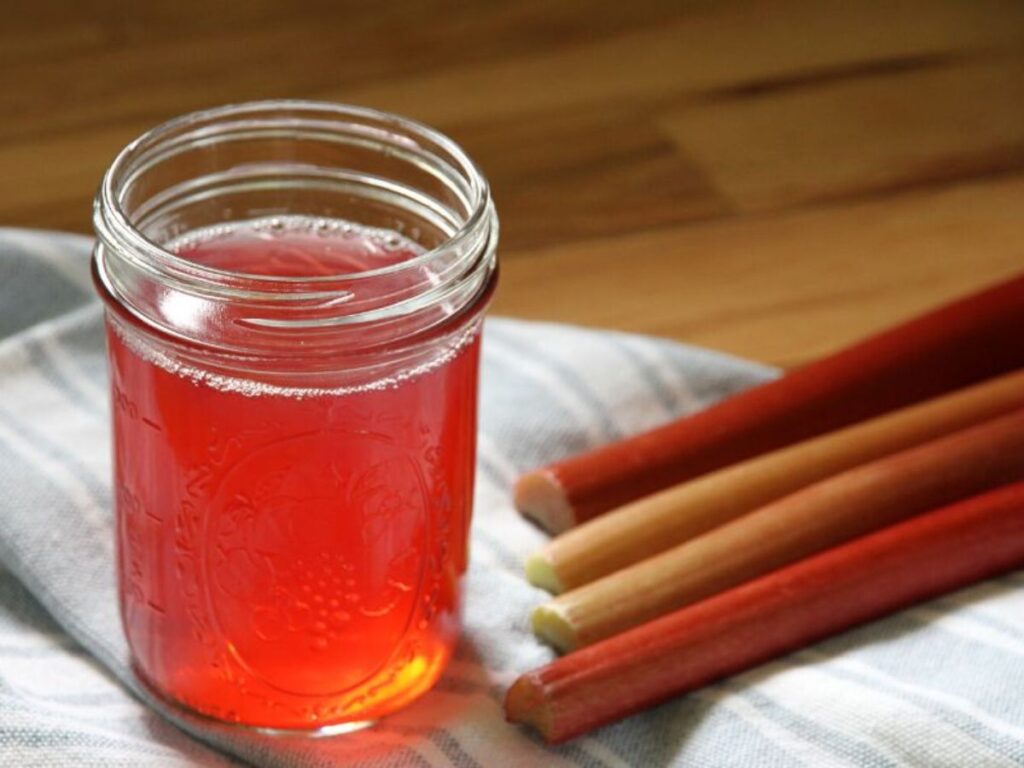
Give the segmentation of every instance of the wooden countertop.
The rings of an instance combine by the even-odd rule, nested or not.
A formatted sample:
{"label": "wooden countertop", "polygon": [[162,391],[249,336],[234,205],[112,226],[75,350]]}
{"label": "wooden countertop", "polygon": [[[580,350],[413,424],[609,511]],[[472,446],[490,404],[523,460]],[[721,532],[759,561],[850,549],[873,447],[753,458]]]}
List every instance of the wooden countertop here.
{"label": "wooden countertop", "polygon": [[1024,4],[1010,0],[695,2],[632,0],[628,2],[326,2],[61,2],[12,0],[0,29],[0,170],[0,224],[89,231],[90,197],[111,156],[138,132],[179,113],[226,102],[275,97],[328,98],[392,110],[432,123],[463,143],[490,176],[503,226],[503,279],[494,310],[507,315],[587,324],[664,335],[779,364],[793,365],[940,301],[1024,268]]}

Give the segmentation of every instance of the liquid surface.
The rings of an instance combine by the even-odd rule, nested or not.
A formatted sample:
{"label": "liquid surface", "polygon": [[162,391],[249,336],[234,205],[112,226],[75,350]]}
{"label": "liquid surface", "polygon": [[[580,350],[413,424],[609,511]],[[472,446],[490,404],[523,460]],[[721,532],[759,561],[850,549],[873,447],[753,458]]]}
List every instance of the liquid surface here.
{"label": "liquid surface", "polygon": [[384,268],[404,262],[421,254],[422,248],[396,232],[357,225],[341,220],[294,216],[277,216],[215,226],[193,232],[172,242],[169,247],[180,257],[212,268],[249,274],[282,277],[322,277],[351,274]]}
{"label": "liquid surface", "polygon": [[[341,395],[259,396],[212,387],[138,352],[145,343],[137,330],[112,317],[108,330],[113,389],[121,616],[139,674],[162,693],[204,714],[251,725],[276,728],[309,728],[379,717],[421,694],[438,678],[457,633],[460,577],[466,565],[466,539],[472,490],[479,341],[475,334],[440,363],[394,385]],[[396,234],[355,228],[342,222],[286,219],[236,225],[178,241],[179,255],[220,269],[299,277],[375,268],[416,256],[418,247]]]}

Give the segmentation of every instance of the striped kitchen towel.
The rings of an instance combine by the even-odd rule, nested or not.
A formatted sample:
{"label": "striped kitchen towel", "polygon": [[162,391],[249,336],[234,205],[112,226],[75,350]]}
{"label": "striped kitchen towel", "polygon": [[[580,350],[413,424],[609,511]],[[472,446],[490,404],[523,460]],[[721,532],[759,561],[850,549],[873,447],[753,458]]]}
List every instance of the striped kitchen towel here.
{"label": "striped kitchen towel", "polygon": [[522,562],[542,541],[542,534],[520,519],[510,506],[510,485],[518,472],[661,422],[774,375],[771,370],[705,351],[642,337],[496,319],[489,321],[485,339],[478,493],[473,530],[473,561],[466,583],[465,632],[452,664],[434,691],[373,729],[333,739],[272,738],[166,712],[133,682],[118,621],[114,583],[105,366],[100,305],[94,300],[88,273],[89,240],[75,236],[0,229],[0,765],[9,766],[315,766],[629,766],[998,767],[1024,766],[1024,574],[1014,574],[921,606],[692,694],[558,748],[545,747],[534,735],[502,722],[502,692],[517,674],[552,658],[528,631],[527,613],[545,597],[522,579]]}

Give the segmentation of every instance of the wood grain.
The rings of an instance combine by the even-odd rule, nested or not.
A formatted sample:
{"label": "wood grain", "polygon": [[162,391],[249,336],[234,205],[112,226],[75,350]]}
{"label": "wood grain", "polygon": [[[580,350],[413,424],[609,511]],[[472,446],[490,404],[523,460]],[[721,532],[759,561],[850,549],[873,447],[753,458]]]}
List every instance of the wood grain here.
{"label": "wood grain", "polygon": [[531,251],[508,261],[495,312],[669,336],[782,365],[795,365],[948,298],[1009,275],[1024,267],[1022,224],[1024,178],[1016,176],[937,189],[924,189],[875,200],[661,229]]}
{"label": "wood grain", "polygon": [[950,296],[1024,267],[1024,5],[1010,0],[870,0],[854,3],[826,0],[679,2],[675,0],[475,2],[401,0],[385,3],[261,0],[242,3],[10,0],[0,29],[0,169],[0,224],[89,230],[90,198],[109,159],[136,133],[182,112],[226,102],[275,97],[326,98],[391,109],[436,124],[466,146],[491,178],[502,219],[504,275],[494,309],[505,314],[657,333],[785,365],[800,362]]}
{"label": "wood grain", "polygon": [[666,113],[659,121],[677,144],[699,163],[738,209],[749,211],[864,196],[1003,172],[1024,170],[1024,57],[1016,56],[956,63],[926,59],[918,67],[839,82],[811,83],[779,93],[752,93]]}

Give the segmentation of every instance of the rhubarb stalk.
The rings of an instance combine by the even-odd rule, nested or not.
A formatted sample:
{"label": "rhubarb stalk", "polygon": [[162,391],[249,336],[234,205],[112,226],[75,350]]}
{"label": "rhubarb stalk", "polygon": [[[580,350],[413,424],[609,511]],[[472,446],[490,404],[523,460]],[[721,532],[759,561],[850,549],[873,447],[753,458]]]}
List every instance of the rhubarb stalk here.
{"label": "rhubarb stalk", "polygon": [[936,507],[983,492],[998,485],[1024,480],[1024,408],[993,420],[855,468],[809,486],[687,542],[558,597],[534,610],[534,629],[541,638],[563,651],[596,642],[824,549]]}
{"label": "rhubarb stalk", "polygon": [[1024,275],[916,318],[790,373],[777,380],[746,391],[694,415],[524,475],[516,485],[516,507],[551,532],[558,532],[643,496],[735,463],[1024,366]]}
{"label": "rhubarb stalk", "polygon": [[1017,483],[910,520],[832,549],[572,654],[518,678],[504,701],[507,719],[536,727],[548,742],[560,742],[726,676],[732,675],[834,634],[913,604],[1024,565],[1024,483]]}
{"label": "rhubarb stalk", "polygon": [[671,548],[768,503],[826,477],[1024,407],[1024,370],[994,379],[823,435],[688,481],[615,510],[566,531],[525,562],[528,582],[556,594],[588,584],[610,573]]}
{"label": "rhubarb stalk", "polygon": [[722,469],[639,500],[576,527],[555,538],[527,561],[527,577],[532,583],[556,594],[588,583],[668,549],[808,485],[848,469],[1024,407],[1024,371],[1019,371],[918,404]]}

